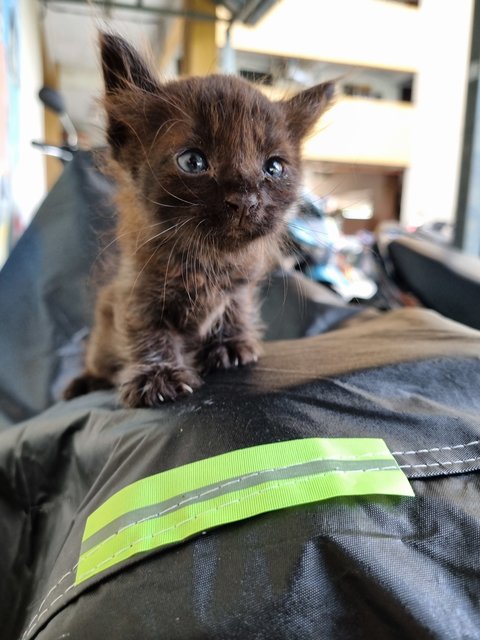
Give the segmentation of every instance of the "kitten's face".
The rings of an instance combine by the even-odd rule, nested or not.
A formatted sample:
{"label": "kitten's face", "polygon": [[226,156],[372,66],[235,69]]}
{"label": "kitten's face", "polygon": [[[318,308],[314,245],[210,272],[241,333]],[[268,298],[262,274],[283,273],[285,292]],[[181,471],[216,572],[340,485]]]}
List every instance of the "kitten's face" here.
{"label": "kitten's face", "polygon": [[185,233],[194,233],[204,242],[226,250],[241,247],[253,239],[276,233],[281,227],[287,211],[296,200],[300,170],[299,149],[301,141],[329,101],[331,85],[322,85],[285,102],[272,102],[246,82],[231,76],[213,76],[183,80],[160,85],[137,54],[121,39],[103,35],[102,56],[106,86],[106,105],[109,122],[108,135],[113,154],[121,166],[133,176],[149,217],[182,224]]}
{"label": "kitten's face", "polygon": [[146,137],[146,145],[152,149],[138,171],[142,191],[158,216],[176,215],[196,226],[200,235],[220,246],[228,243],[237,245],[277,230],[286,212],[295,200],[299,174],[298,147],[291,141],[283,110],[245,83],[232,77],[215,76],[202,79],[193,79],[169,85],[168,90],[169,99],[178,106],[166,121],[155,123],[155,112],[163,111],[162,98],[158,106],[152,97],[152,125]]}

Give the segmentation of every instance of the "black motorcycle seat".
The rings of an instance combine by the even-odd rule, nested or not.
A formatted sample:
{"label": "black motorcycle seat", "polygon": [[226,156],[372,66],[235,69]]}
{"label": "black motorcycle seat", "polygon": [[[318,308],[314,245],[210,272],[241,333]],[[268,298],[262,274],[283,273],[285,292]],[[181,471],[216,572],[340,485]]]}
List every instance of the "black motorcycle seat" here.
{"label": "black motorcycle seat", "polygon": [[468,256],[450,247],[438,245],[422,239],[410,237],[398,237],[390,242],[387,247],[388,256],[393,270],[393,274],[399,286],[414,294],[423,305],[439,312],[444,316],[480,330],[480,259],[472,256]]}

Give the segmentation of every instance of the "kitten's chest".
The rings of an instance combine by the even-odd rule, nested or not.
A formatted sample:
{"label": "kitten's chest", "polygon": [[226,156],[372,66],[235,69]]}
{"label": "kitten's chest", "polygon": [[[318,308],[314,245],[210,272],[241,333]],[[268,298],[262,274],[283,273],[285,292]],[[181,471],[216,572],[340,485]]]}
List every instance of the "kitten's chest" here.
{"label": "kitten's chest", "polygon": [[[258,264],[250,266],[243,261],[236,264],[233,260],[204,264],[196,260],[171,260],[166,266],[160,258],[156,264],[151,261],[147,268],[142,271],[141,278],[136,277],[136,291],[142,293],[142,307],[147,315],[151,317],[154,326],[159,328],[167,326],[184,334],[189,334],[192,338],[205,336],[216,331],[216,327],[220,327],[225,313],[243,291],[254,288],[259,277]],[[137,273],[134,268],[131,273]]]}
{"label": "kitten's chest", "polygon": [[165,293],[166,297],[164,302],[167,316],[172,324],[179,329],[201,334],[207,334],[210,327],[218,321],[229,304],[237,286],[237,282],[222,278],[212,279],[208,274],[199,271],[172,279]]}

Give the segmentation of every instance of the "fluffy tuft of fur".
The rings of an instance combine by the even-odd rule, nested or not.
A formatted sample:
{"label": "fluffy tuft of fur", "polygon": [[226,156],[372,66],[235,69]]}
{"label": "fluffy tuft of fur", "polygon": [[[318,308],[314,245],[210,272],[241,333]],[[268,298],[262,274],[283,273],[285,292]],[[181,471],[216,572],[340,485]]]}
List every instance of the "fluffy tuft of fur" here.
{"label": "fluffy tuft of fur", "polygon": [[256,291],[258,283],[272,265],[281,243],[287,212],[296,203],[300,177],[300,145],[332,98],[332,83],[317,85],[286,101],[272,102],[247,82],[235,77],[217,75],[161,83],[143,59],[124,39],[114,35],[100,34],[100,49],[105,88],[104,100],[110,156],[109,166],[118,184],[118,214],[117,237],[119,256],[117,271],[108,284],[100,290],[96,305],[95,324],[88,344],[85,374],[71,384],[64,394],[68,398],[100,387],[119,386],[123,403],[129,407],[154,406],[189,394],[202,384],[202,376],[211,371],[255,363],[260,353],[260,328]]}

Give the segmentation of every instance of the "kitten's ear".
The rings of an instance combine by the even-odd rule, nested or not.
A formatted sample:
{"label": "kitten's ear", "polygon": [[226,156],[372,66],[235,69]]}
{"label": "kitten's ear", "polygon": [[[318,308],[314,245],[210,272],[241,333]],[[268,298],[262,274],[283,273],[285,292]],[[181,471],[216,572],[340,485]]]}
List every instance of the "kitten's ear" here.
{"label": "kitten's ear", "polygon": [[121,161],[123,156],[124,163],[133,169],[135,153],[127,151],[126,156],[123,152],[125,147],[133,138],[142,136],[144,123],[138,119],[138,113],[142,111],[141,105],[153,94],[157,94],[161,91],[160,86],[146,63],[130,45],[121,37],[105,33],[100,33],[99,38],[102,66],[105,88],[104,106],[106,111],[107,121],[106,133],[114,158]]}
{"label": "kitten's ear", "polygon": [[310,88],[299,93],[290,99],[281,103],[285,112],[288,126],[292,134],[296,139],[301,140],[310,132],[317,121],[322,114],[328,107],[332,101],[335,89],[334,82],[327,82]]}
{"label": "kitten's ear", "polygon": [[100,32],[99,37],[102,68],[106,93],[110,94],[125,89],[139,89],[143,91],[155,93],[159,88],[159,84],[146,63],[138,53],[120,36]]}

